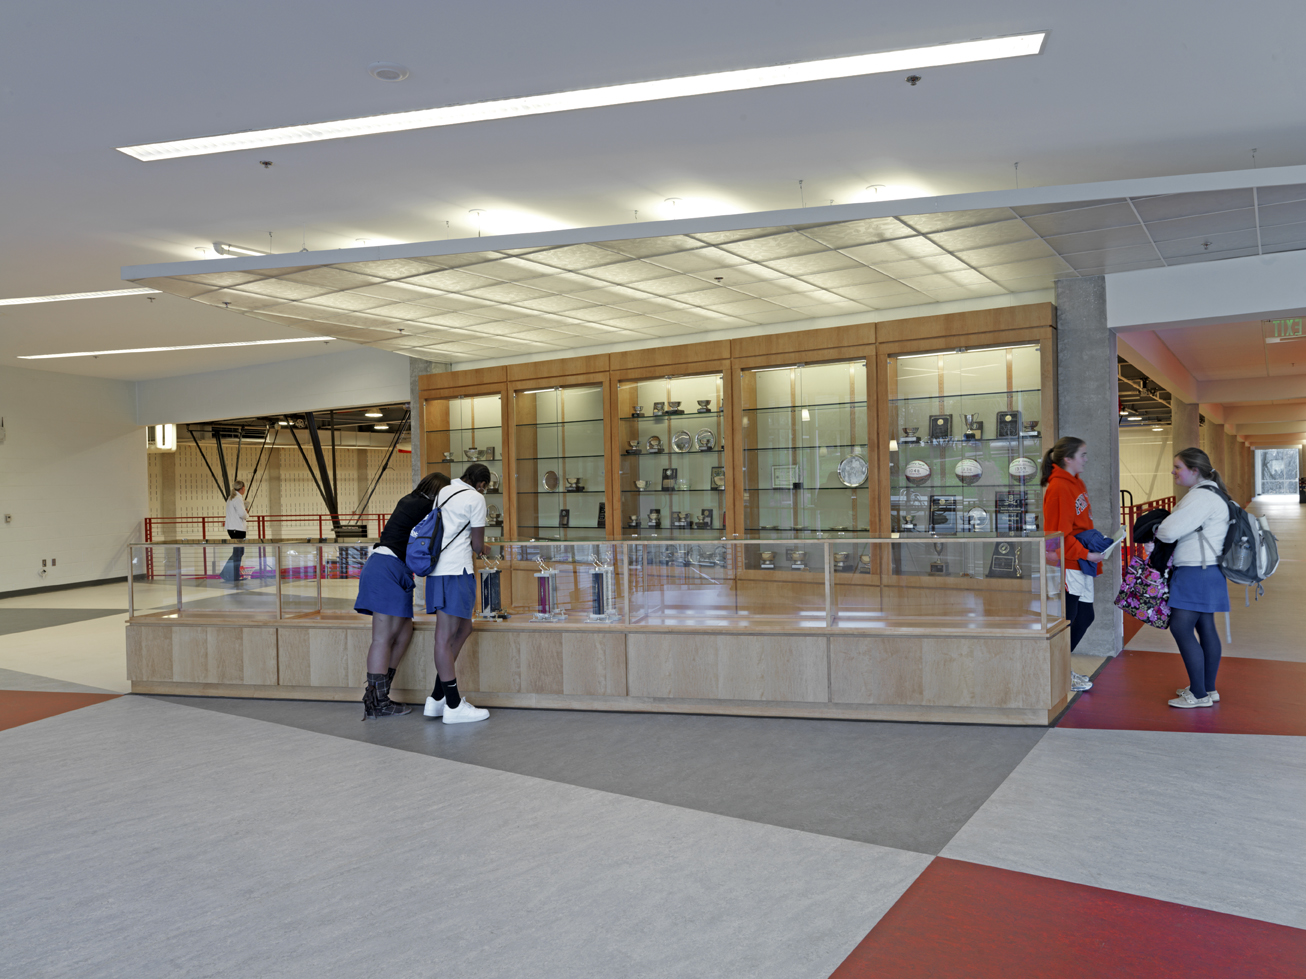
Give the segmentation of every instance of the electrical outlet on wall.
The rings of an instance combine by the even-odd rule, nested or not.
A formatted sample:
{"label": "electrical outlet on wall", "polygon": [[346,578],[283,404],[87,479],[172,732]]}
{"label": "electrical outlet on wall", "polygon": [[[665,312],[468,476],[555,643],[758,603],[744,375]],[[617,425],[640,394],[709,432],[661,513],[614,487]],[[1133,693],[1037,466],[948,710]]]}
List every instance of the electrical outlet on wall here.
{"label": "electrical outlet on wall", "polygon": [[52,558],[51,561],[51,567],[57,566],[57,558]]}

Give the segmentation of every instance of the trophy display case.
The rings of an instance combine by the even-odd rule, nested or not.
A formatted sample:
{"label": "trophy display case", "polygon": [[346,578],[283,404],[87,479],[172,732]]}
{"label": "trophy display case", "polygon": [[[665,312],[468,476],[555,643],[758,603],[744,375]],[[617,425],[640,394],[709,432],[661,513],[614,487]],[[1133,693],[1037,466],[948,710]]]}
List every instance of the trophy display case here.
{"label": "trophy display case", "polygon": [[[741,373],[741,421],[744,536],[789,540],[822,537],[846,537],[870,532],[872,483],[870,475],[866,360],[743,369]],[[772,555],[791,570],[820,569],[820,549],[789,547],[786,554]],[[772,564],[758,553],[756,566],[763,570]]]}
{"label": "trophy display case", "polygon": [[486,494],[487,510],[486,539],[502,538],[505,530],[505,500],[502,487],[506,452],[506,444],[502,395],[496,394],[423,399],[424,424],[425,473],[440,472],[451,478],[459,477],[472,462],[483,462],[491,472],[490,486]]}
{"label": "trophy display case", "polygon": [[686,539],[713,539],[725,536],[727,476],[723,400],[724,374],[716,373],[621,381],[617,383],[618,449],[621,509],[620,536],[630,538]]}
{"label": "trophy display case", "polygon": [[[1043,358],[1039,342],[988,347],[889,355],[887,376],[890,474],[889,501],[891,531],[904,536],[1004,535],[1017,536],[1040,532],[1042,521],[1042,491],[1038,481],[1044,431]],[[924,567],[908,573],[940,574],[943,567],[953,574],[988,575],[989,559],[975,554],[947,556],[948,544],[937,544],[939,554]]]}
{"label": "trophy display case", "polygon": [[542,540],[593,540],[608,538],[606,495],[605,444],[605,384],[586,384],[514,392],[515,505],[517,536]]}

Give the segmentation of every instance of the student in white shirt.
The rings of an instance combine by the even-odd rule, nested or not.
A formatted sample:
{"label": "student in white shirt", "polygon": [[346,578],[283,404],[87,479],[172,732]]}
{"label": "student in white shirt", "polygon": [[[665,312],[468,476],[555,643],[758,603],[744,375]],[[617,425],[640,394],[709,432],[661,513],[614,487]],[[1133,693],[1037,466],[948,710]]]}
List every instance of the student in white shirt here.
{"label": "student in white shirt", "polygon": [[474,706],[460,695],[456,684],[455,661],[472,630],[476,591],[473,563],[475,555],[487,555],[491,552],[485,543],[486,507],[484,496],[492,477],[486,466],[475,462],[438,494],[436,505],[440,508],[443,527],[441,552],[434,571],[426,580],[426,611],[437,615],[434,653],[437,676],[434,688],[423,709],[426,717],[442,716],[445,725],[485,720],[490,712]]}
{"label": "student in white shirt", "polygon": [[[226,513],[224,525],[230,539],[237,540],[246,540],[248,515],[244,501],[245,483],[236,479],[226,503]],[[245,548],[241,547],[234,547],[230,561],[233,572],[233,580],[241,580],[241,565]]]}

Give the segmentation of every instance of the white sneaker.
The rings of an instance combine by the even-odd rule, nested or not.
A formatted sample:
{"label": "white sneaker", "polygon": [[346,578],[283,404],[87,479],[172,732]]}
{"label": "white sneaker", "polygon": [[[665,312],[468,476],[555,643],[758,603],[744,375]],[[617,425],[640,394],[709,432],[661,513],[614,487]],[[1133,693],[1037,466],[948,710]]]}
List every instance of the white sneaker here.
{"label": "white sneaker", "polygon": [[1184,689],[1181,694],[1177,698],[1169,700],[1168,704],[1173,707],[1180,708],[1186,708],[1209,707],[1213,705],[1213,701],[1210,695],[1204,698],[1200,699],[1195,698],[1189,689]]}
{"label": "white sneaker", "polygon": [[477,722],[487,719],[489,715],[489,710],[475,707],[464,697],[456,708],[445,707],[443,713],[443,723],[448,724]]}
{"label": "white sneaker", "polygon": [[445,712],[445,699],[435,700],[433,697],[427,696],[423,713],[427,717],[439,717]]}
{"label": "white sneaker", "polygon": [[[1220,696],[1218,692],[1214,690],[1208,690],[1208,696],[1213,703],[1220,701]],[[1190,692],[1190,687],[1178,688],[1175,693],[1181,697],[1185,694]]]}
{"label": "white sneaker", "polygon": [[1072,692],[1081,692],[1086,691],[1092,688],[1093,682],[1086,676],[1072,671],[1071,678],[1071,688]]}

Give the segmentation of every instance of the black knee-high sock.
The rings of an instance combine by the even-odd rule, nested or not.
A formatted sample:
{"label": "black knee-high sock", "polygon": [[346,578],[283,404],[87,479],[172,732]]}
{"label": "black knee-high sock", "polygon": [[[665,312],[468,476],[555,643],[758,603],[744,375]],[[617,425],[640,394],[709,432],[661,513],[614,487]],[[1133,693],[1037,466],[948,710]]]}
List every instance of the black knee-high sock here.
{"label": "black knee-high sock", "polygon": [[460,695],[457,686],[456,679],[447,681],[443,681],[444,693],[446,704],[446,709],[453,709],[458,707],[461,701]]}
{"label": "black knee-high sock", "polygon": [[431,698],[437,701],[444,699],[445,695],[444,689],[444,685],[437,673],[433,689],[432,688]]}

